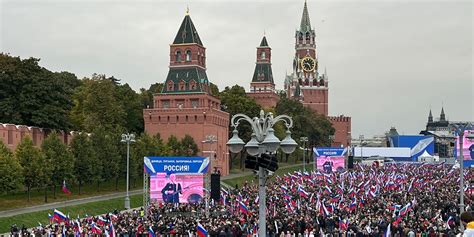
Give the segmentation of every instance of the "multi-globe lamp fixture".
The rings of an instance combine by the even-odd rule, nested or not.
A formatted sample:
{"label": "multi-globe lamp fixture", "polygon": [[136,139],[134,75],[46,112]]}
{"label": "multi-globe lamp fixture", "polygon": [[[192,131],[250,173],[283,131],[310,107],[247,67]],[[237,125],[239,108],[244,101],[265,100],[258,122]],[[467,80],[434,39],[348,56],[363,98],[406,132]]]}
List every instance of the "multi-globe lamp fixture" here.
{"label": "multi-globe lamp fixture", "polygon": [[[265,114],[261,109],[259,117],[254,117],[253,119],[243,114],[237,114],[232,117],[231,124],[234,128],[232,136],[227,143],[230,152],[235,153],[240,153],[245,146],[248,155],[262,157],[260,156],[267,153],[274,154],[280,147],[283,153],[290,154],[296,149],[297,145],[296,141],[291,138],[290,128],[292,128],[293,124],[291,117],[284,115],[280,115],[274,118],[272,113]],[[259,167],[258,173],[259,185],[259,189],[258,193],[259,197],[259,236],[266,236],[266,192],[265,187],[267,170],[260,166]],[[245,121],[251,125],[252,130],[251,139],[246,144],[238,135],[237,127],[241,121]],[[273,126],[276,122],[284,122],[287,129],[285,138],[281,141],[275,136]]]}

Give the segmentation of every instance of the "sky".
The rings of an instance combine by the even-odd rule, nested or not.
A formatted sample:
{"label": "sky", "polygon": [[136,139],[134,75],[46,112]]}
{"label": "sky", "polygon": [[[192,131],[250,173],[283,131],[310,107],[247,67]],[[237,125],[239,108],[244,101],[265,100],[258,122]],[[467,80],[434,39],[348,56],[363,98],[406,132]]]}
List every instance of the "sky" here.
{"label": "sky", "polygon": [[[276,87],[282,89],[286,71],[291,71],[294,52],[294,33],[300,23],[304,0],[206,0],[140,0],[136,1],[88,0],[0,0],[0,51],[24,58],[33,57],[41,59],[40,65],[53,71],[69,71],[81,78],[97,73],[116,77],[136,90],[149,87],[153,83],[165,81],[169,62],[169,48],[189,7],[191,17],[206,49],[208,78],[222,90],[227,86],[238,84],[248,89],[253,73],[257,47],[265,33],[272,52],[272,67]],[[473,5],[471,1],[444,0],[440,1],[376,0],[307,0],[311,24],[316,31],[317,49],[320,69],[326,68],[329,76],[329,114],[352,116],[352,138],[362,134],[366,137],[386,133],[393,125],[402,134],[417,134],[425,127],[430,107],[436,120],[443,105],[449,120],[474,120],[473,45]]]}

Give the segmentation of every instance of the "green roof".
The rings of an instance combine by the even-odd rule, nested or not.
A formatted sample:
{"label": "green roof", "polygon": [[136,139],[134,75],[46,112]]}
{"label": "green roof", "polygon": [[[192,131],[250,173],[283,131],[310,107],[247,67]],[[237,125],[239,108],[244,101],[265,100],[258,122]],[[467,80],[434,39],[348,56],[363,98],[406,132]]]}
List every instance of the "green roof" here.
{"label": "green roof", "polygon": [[[209,82],[205,70],[197,67],[193,67],[191,68],[170,68],[168,75],[162,90],[162,93],[204,93],[203,84],[209,84]],[[170,81],[173,81],[173,86],[170,90],[168,87]],[[179,88],[180,82],[184,82],[184,88]],[[193,80],[196,83],[194,88],[192,88],[192,84]]]}
{"label": "green roof", "polygon": [[268,47],[268,43],[266,38],[265,35],[262,39],[261,44],[260,42],[260,47]]}
{"label": "green roof", "polygon": [[253,75],[252,82],[267,82],[274,83],[273,79],[272,68],[270,63],[257,63],[255,67],[254,73]]}
{"label": "green roof", "polygon": [[199,45],[204,46],[203,45],[198,34],[196,29],[189,15],[186,15],[184,19],[173,42],[173,44],[188,44],[195,43]]}
{"label": "green roof", "polygon": [[311,31],[311,26],[309,16],[307,5],[306,1],[305,0],[304,6],[303,13],[300,26],[300,31],[303,32],[307,32]]}

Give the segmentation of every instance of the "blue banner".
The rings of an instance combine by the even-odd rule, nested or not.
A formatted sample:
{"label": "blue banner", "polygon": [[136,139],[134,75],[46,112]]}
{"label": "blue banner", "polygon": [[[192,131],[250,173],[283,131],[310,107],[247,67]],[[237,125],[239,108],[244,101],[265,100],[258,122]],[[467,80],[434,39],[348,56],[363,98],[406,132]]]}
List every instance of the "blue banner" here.
{"label": "blue banner", "polygon": [[202,173],[206,173],[208,168],[209,162],[209,158],[201,157],[144,157],[144,167],[147,173],[150,174],[162,173],[171,174],[179,174]]}
{"label": "blue banner", "polygon": [[313,148],[314,154],[317,156],[331,156],[338,157],[345,156],[346,152],[347,152],[347,148],[343,148],[327,147],[321,147],[317,148]]}

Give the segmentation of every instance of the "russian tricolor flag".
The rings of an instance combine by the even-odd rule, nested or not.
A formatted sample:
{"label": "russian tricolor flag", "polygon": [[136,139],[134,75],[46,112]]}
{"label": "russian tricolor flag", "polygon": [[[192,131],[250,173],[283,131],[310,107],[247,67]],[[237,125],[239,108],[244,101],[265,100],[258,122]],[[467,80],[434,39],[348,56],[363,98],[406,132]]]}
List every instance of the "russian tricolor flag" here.
{"label": "russian tricolor flag", "polygon": [[332,190],[327,186],[325,186],[324,190],[325,188],[324,192],[327,193],[332,193]]}
{"label": "russian tricolor flag", "polygon": [[357,207],[357,202],[355,199],[349,206],[349,210],[352,211],[356,209]]}
{"label": "russian tricolor flag", "polygon": [[64,221],[68,220],[67,219],[66,215],[60,211],[56,209],[54,209],[53,218],[55,220],[59,222]]}
{"label": "russian tricolor flag", "polygon": [[447,228],[450,229],[451,229],[451,226],[455,224],[454,220],[452,216],[449,216],[448,220],[447,221]]}
{"label": "russian tricolor flag", "polygon": [[323,210],[323,213],[322,213],[324,217],[328,217],[329,215],[330,214],[328,210],[324,204],[323,202],[321,206]]}
{"label": "russian tricolor flag", "polygon": [[153,226],[149,226],[148,231],[148,236],[151,237],[156,237],[155,233],[152,227]]}
{"label": "russian tricolor flag", "polygon": [[109,236],[112,237],[116,237],[116,235],[113,223],[110,223],[109,230]]}
{"label": "russian tricolor flag", "polygon": [[243,213],[248,214],[249,212],[248,208],[247,207],[243,202],[239,201],[239,208]]}
{"label": "russian tricolor flag", "polygon": [[298,193],[303,197],[307,198],[309,196],[308,192],[305,191],[302,187],[303,186],[299,186],[298,189]]}
{"label": "russian tricolor flag", "polygon": [[385,233],[384,232],[384,237],[390,237],[391,233],[391,225],[390,223],[387,227],[387,229]]}
{"label": "russian tricolor flag", "polygon": [[206,229],[204,229],[204,227],[200,224],[198,224],[197,229],[197,235],[200,237],[207,237],[208,235],[208,233]]}
{"label": "russian tricolor flag", "polygon": [[102,225],[102,226],[106,224],[106,223],[109,221],[105,219],[101,216],[99,216],[97,220],[97,224]]}

